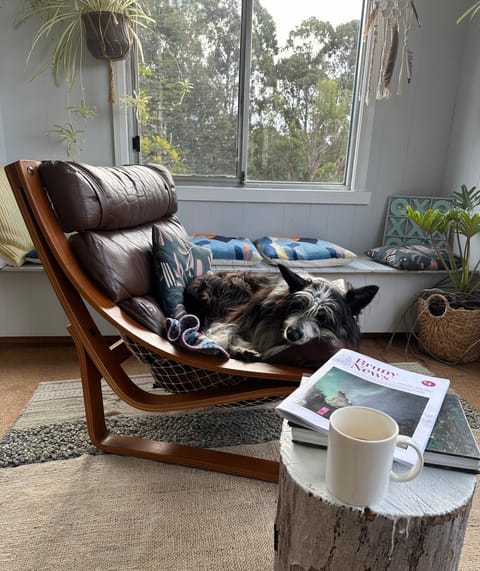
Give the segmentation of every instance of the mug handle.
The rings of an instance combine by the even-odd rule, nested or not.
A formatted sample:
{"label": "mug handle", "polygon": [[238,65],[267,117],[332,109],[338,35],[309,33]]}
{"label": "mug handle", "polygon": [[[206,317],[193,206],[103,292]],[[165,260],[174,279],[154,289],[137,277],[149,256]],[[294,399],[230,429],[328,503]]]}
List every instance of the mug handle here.
{"label": "mug handle", "polygon": [[390,476],[392,480],[399,482],[403,482],[411,480],[417,476],[423,467],[423,454],[421,450],[413,439],[407,436],[403,435],[399,435],[397,438],[397,444],[406,444],[411,447],[416,451],[417,455],[417,461],[409,471],[403,472],[395,472],[391,470]]}

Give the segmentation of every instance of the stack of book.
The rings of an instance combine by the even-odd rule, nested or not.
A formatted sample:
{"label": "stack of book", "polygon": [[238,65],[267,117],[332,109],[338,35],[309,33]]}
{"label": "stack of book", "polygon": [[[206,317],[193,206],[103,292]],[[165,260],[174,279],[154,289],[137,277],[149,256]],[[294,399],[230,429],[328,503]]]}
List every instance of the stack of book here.
{"label": "stack of book", "polygon": [[[449,390],[449,380],[409,371],[376,360],[355,351],[343,349],[338,352],[310,377],[304,378],[300,386],[276,407],[277,413],[288,421],[291,428],[292,440],[298,443],[324,447],[328,445],[328,420],[333,411],[343,406],[360,405],[378,409],[392,416],[399,425],[400,433],[412,437],[424,451],[424,463],[430,466],[480,473],[480,452],[458,396]],[[408,449],[396,447],[395,460],[408,465],[413,462],[414,452]]]}

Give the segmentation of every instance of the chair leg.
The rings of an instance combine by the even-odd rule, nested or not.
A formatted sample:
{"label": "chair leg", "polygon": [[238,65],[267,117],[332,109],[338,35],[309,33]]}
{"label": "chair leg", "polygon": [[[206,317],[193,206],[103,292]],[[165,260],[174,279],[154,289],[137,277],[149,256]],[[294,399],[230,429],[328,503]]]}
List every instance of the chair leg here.
{"label": "chair leg", "polygon": [[76,337],[74,330],[70,329],[76,348],[80,366],[88,432],[92,442],[97,448],[106,452],[136,457],[235,475],[277,483],[279,476],[279,461],[266,460],[230,453],[178,444],[115,434],[109,431],[106,425],[101,381],[103,377],[81,343]]}

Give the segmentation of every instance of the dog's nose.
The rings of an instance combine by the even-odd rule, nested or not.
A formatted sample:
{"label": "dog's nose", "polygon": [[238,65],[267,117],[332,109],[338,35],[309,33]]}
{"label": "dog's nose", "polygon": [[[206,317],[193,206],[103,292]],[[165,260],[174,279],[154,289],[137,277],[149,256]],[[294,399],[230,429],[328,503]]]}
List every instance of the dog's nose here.
{"label": "dog's nose", "polygon": [[287,341],[294,343],[299,341],[303,336],[302,331],[296,328],[295,328],[290,327],[286,329],[285,334]]}

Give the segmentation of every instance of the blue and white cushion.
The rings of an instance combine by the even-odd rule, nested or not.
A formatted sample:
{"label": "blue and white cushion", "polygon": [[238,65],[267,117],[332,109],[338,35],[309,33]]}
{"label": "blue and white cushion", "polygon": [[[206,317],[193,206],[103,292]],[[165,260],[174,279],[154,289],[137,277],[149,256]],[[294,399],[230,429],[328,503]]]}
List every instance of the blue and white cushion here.
{"label": "blue and white cushion", "polygon": [[347,249],[329,241],[313,238],[289,237],[284,238],[280,237],[265,236],[254,241],[256,247],[265,261],[270,264],[276,264],[281,263],[287,266],[296,267],[315,267],[338,266],[344,265],[353,262],[356,258],[356,254]]}

